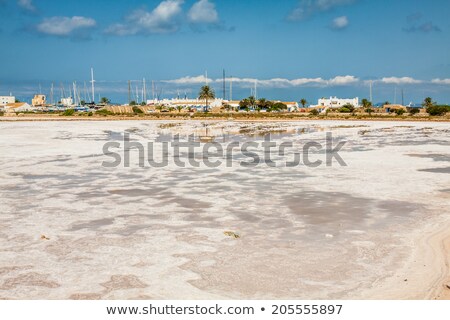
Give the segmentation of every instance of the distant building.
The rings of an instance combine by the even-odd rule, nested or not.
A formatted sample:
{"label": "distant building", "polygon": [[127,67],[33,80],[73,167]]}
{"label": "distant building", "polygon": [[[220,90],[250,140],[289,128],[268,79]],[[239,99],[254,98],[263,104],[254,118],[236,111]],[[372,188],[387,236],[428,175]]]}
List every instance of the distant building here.
{"label": "distant building", "polygon": [[15,97],[13,96],[0,96],[0,106],[5,106],[6,104],[15,103]]}
{"label": "distant building", "polygon": [[342,99],[335,97],[331,97],[329,98],[322,98],[318,100],[318,105],[315,107],[324,108],[322,109],[333,108],[338,108],[342,107],[347,104],[353,105],[355,108],[359,107],[359,99],[358,97],[350,99]]}
{"label": "distant building", "polygon": [[[153,99],[155,100],[147,100],[147,105],[160,105],[168,107],[171,107],[184,106],[192,108],[203,107],[205,106],[205,100],[197,99],[163,99],[161,100],[157,99]],[[221,107],[226,101],[225,101],[221,99],[212,99],[208,101],[208,106],[211,108],[217,107]]]}
{"label": "distant building", "polygon": [[32,100],[32,106],[42,106],[46,105],[46,96],[41,94],[36,94]]}
{"label": "distant building", "polygon": [[290,112],[294,112],[298,110],[299,106],[297,102],[281,102],[284,103],[287,107],[287,111]]}
{"label": "distant building", "polygon": [[31,106],[27,103],[23,102],[19,102],[17,103],[11,103],[7,104],[3,107],[5,111],[5,112],[9,113],[10,112],[20,112],[33,111],[37,109]]}
{"label": "distant building", "polygon": [[61,100],[61,104],[66,107],[73,106],[74,102],[73,104],[73,99],[70,97],[66,98],[62,98]]}
{"label": "distant building", "polygon": [[388,104],[383,106],[384,112],[388,113],[395,112],[397,110],[401,109],[405,111],[405,112],[407,111],[407,107],[402,105],[394,104]]}

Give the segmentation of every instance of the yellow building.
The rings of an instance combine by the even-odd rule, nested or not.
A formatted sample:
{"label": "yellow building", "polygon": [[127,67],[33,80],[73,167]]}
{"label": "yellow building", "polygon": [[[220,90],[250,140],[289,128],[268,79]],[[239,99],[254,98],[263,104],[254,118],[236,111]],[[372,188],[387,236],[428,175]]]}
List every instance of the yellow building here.
{"label": "yellow building", "polygon": [[32,106],[36,107],[37,106],[42,106],[46,105],[46,96],[41,94],[36,94],[32,100]]}

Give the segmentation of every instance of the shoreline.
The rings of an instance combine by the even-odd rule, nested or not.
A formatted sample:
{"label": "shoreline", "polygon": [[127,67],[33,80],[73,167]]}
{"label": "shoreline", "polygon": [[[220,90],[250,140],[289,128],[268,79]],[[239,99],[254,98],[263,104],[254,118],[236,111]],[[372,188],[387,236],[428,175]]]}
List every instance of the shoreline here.
{"label": "shoreline", "polygon": [[414,117],[395,117],[391,116],[371,117],[360,117],[356,116],[350,117],[335,117],[331,116],[323,117],[296,116],[290,117],[251,117],[244,117],[210,116],[206,117],[172,116],[157,117],[153,116],[94,116],[90,117],[86,116],[62,116],[56,115],[52,116],[42,115],[25,115],[21,116],[0,116],[0,122],[53,121],[65,121],[69,122],[86,121],[184,121],[224,121],[247,122],[282,122],[303,121],[307,122],[312,121],[352,121],[359,122],[364,121],[375,122],[379,121],[394,122],[426,122],[435,123],[450,122],[450,116],[432,118]]}
{"label": "shoreline", "polygon": [[442,277],[442,281],[438,284],[442,285],[436,289],[435,293],[432,298],[438,300],[450,300],[450,232],[448,232],[446,237],[443,238],[440,243],[440,248],[442,253],[444,257],[444,273]]}

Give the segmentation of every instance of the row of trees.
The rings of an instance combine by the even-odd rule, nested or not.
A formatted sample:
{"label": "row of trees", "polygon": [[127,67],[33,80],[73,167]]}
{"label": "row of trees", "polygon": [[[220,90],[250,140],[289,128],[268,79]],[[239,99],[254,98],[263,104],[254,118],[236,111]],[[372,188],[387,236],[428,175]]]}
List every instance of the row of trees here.
{"label": "row of trees", "polygon": [[244,99],[240,101],[239,105],[239,109],[242,110],[248,111],[253,110],[259,111],[264,110],[270,112],[277,112],[285,110],[287,110],[287,105],[284,104],[280,102],[276,102],[268,100],[264,98],[257,99],[253,96]]}

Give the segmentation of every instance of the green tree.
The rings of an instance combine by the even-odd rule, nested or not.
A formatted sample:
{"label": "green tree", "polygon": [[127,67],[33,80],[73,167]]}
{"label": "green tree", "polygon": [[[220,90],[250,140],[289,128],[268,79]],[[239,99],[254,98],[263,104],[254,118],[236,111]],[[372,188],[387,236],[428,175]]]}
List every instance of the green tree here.
{"label": "green tree", "polygon": [[262,109],[266,109],[268,107],[269,103],[269,101],[268,101],[264,98],[260,98],[257,102],[257,107],[259,112]]}
{"label": "green tree", "polygon": [[130,102],[129,105],[132,106],[133,106],[137,105],[136,100],[135,102],[134,100]]}
{"label": "green tree", "polygon": [[100,103],[105,104],[109,104],[110,102],[110,101],[107,97],[103,97],[100,99]]}
{"label": "green tree", "polygon": [[427,97],[426,99],[425,97],[423,104],[422,102],[422,106],[428,108],[434,106],[432,105],[436,105],[435,104],[432,99],[431,97]]}
{"label": "green tree", "polygon": [[177,109],[179,113],[183,110],[183,106],[179,105],[175,108]]}
{"label": "green tree", "polygon": [[86,104],[85,100],[81,100],[80,103],[82,106],[86,105]]}
{"label": "green tree", "polygon": [[300,101],[301,104],[304,109],[307,103],[308,103],[306,99],[302,98]]}
{"label": "green tree", "polygon": [[247,110],[250,105],[250,100],[249,102],[248,98],[246,98],[242,100],[239,103],[240,110],[241,109],[245,109]]}
{"label": "green tree", "polygon": [[281,102],[278,102],[274,103],[271,109],[274,111],[278,111],[287,110],[287,105]]}
{"label": "green tree", "polygon": [[351,104],[348,103],[346,104],[342,107],[338,109],[339,112],[344,113],[351,113],[355,111],[355,107]]}
{"label": "green tree", "polygon": [[440,116],[444,115],[448,112],[450,112],[450,106],[442,105],[433,105],[431,106],[426,108],[427,113],[432,116]]}
{"label": "green tree", "polygon": [[420,113],[420,112],[419,108],[410,108],[409,111],[410,114],[413,115]]}
{"label": "green tree", "polygon": [[363,98],[365,99],[362,99],[361,103],[364,109],[370,108],[372,106],[372,102],[371,102],[367,99]]}
{"label": "green tree", "polygon": [[210,86],[206,85],[204,86],[202,86],[199,93],[199,99],[204,100],[206,105],[205,110],[206,112],[208,109],[208,105],[209,107],[208,101],[214,99],[215,97],[215,93],[213,89]]}
{"label": "green tree", "polygon": [[250,96],[248,99],[250,106],[251,107],[255,107],[256,105],[256,98],[254,96]]}

